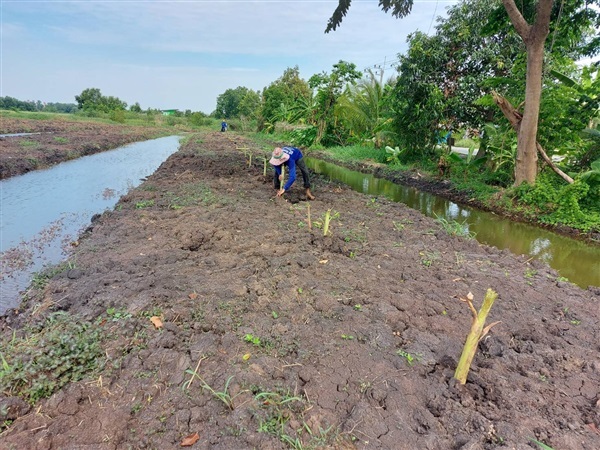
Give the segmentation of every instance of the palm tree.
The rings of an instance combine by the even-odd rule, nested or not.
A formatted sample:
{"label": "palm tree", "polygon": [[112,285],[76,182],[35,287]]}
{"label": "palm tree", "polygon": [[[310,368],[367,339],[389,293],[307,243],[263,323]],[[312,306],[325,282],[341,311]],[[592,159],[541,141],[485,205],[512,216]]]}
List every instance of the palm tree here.
{"label": "palm tree", "polygon": [[356,85],[347,87],[336,107],[336,115],[341,122],[345,124],[357,141],[372,140],[377,148],[381,148],[392,133],[389,129],[391,118],[385,116],[384,105],[385,87],[381,80],[378,80],[374,73],[369,69],[366,77],[361,79]]}

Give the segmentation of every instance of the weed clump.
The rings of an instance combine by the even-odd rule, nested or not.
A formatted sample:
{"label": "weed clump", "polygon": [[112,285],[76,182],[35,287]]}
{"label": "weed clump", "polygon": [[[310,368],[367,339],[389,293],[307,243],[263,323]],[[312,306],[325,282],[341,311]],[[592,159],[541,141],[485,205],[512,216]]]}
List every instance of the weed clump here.
{"label": "weed clump", "polygon": [[29,330],[22,338],[14,336],[9,342],[4,341],[0,342],[0,354],[2,365],[0,372],[0,392],[6,395],[18,395],[33,404],[42,398],[49,397],[58,389],[72,381],[78,381],[91,371],[97,368],[98,362],[103,353],[100,345],[101,335],[98,327],[88,322],[80,322],[75,318],[64,312],[58,312],[49,316],[39,328]]}

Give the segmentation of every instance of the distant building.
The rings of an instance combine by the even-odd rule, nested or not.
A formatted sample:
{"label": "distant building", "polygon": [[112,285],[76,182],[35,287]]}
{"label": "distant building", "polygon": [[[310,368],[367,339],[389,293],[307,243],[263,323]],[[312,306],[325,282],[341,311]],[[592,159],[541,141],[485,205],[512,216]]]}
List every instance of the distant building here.
{"label": "distant building", "polygon": [[168,109],[166,110],[161,110],[162,114],[162,115],[166,116],[170,116],[174,115],[179,111],[176,109]]}

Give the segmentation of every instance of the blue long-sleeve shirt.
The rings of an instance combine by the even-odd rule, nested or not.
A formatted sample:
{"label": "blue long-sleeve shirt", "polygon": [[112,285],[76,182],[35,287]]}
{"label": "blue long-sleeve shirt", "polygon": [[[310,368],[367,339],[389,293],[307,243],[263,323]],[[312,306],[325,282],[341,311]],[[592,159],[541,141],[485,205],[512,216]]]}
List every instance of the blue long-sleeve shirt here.
{"label": "blue long-sleeve shirt", "polygon": [[275,171],[278,177],[282,172],[281,167],[285,164],[288,168],[288,178],[283,188],[287,191],[292,185],[296,179],[296,161],[303,157],[303,155],[299,149],[294,147],[282,147],[283,152],[284,152],[290,156],[288,160],[283,164],[278,166],[274,166]]}

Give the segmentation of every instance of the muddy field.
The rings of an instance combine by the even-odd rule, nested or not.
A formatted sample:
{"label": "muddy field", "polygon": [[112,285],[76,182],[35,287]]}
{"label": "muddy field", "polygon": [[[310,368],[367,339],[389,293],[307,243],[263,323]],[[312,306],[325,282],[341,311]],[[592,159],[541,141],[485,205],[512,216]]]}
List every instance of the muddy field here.
{"label": "muddy field", "polygon": [[[265,179],[257,145],[219,132],[192,137],[143,184],[121,199],[115,210],[99,217],[79,242],[68,268],[1,323],[5,344],[20,337],[28,324],[41,322],[55,311],[64,311],[101,331],[101,368],[80,382],[71,383],[33,407],[14,397],[0,397],[0,409],[8,426],[0,437],[0,447],[10,449],[174,449],[186,444],[195,449],[540,449],[533,439],[558,449],[600,449],[600,288],[584,290],[561,280],[553,270],[534,261],[447,234],[438,223],[405,206],[358,193],[315,177],[313,183],[314,201],[306,202],[298,182],[282,200],[275,197],[269,174]],[[501,321],[481,343],[465,387],[452,378],[471,320],[470,310],[460,299],[472,291],[478,308],[488,287],[499,293],[488,322]],[[331,210],[330,235],[323,236],[323,217]],[[238,147],[253,150],[252,165]]]}
{"label": "muddy field", "polygon": [[133,142],[146,140],[167,134],[161,128],[95,123],[97,122],[72,122],[57,120],[41,120],[19,119],[0,117],[0,134],[31,133],[35,134],[17,137],[0,137],[0,179],[4,179],[34,170],[45,168],[58,163],[84,156],[115,148]]}

